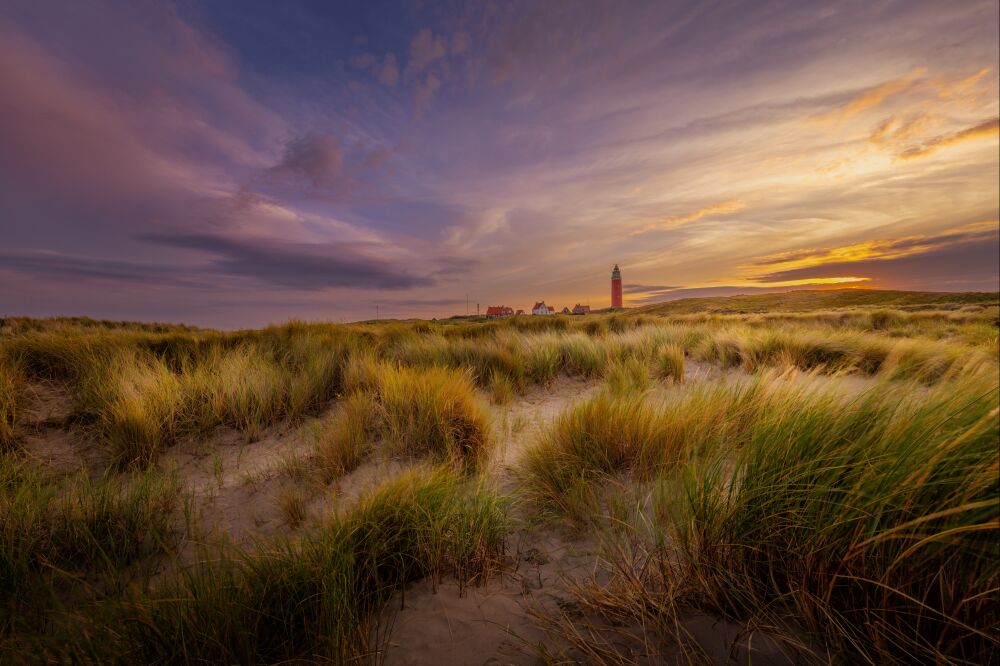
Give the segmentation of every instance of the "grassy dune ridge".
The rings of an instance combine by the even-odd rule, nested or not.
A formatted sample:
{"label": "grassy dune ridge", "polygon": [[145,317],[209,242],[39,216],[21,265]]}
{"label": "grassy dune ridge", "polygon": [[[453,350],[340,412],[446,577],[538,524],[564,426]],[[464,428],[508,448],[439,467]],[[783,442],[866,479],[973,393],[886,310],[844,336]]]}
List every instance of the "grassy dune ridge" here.
{"label": "grassy dune ridge", "polygon": [[426,577],[455,577],[464,585],[480,582],[496,570],[503,555],[508,524],[503,500],[490,490],[447,467],[414,469],[387,483],[361,500],[360,505],[298,541],[279,539],[238,550],[226,545],[203,548],[196,563],[143,594],[128,593],[87,608],[82,615],[62,616],[44,639],[28,634],[19,636],[11,647],[55,661],[83,661],[93,663],[224,663],[263,664],[302,660],[329,663],[353,663],[370,659],[380,647],[376,617],[389,597],[406,582]]}
{"label": "grassy dune ridge", "polygon": [[530,497],[543,512],[556,511],[582,522],[600,516],[601,488],[624,475],[637,481],[653,481],[654,514],[642,576],[618,578],[620,583],[639,587],[623,598],[660,593],[663,607],[683,605],[772,626],[795,625],[822,641],[876,662],[890,660],[984,663],[997,654],[1000,619],[993,595],[1000,586],[1000,568],[996,560],[1000,507],[997,452],[998,426],[996,377],[983,372],[902,397],[890,390],[887,379],[853,396],[774,371],[748,379],[656,399],[607,391],[568,410],[525,456],[521,471]]}
{"label": "grassy dune ridge", "polygon": [[[513,505],[526,507],[536,528],[564,523],[579,534],[611,524],[607,579],[577,590],[580,605],[623,626],[632,623],[663,644],[688,646],[682,617],[693,610],[778,631],[819,662],[826,653],[843,660],[976,663],[1000,659],[998,532],[998,311],[996,295],[884,295],[793,292],[779,311],[775,296],[722,300],[695,312],[692,302],[581,317],[519,317],[498,321],[380,322],[338,325],[297,323],[237,332],[84,320],[0,319],[0,656],[19,662],[41,654],[55,661],[265,663],[302,660],[336,663],[372,659],[384,639],[384,605],[392,594],[422,577],[477,585],[503,566]],[[165,452],[186,441],[212,443],[229,431],[251,443],[305,424],[315,444],[303,466],[329,484],[373,459],[403,460],[409,466],[349,506],[332,506],[309,528],[244,544],[204,541],[192,532],[183,482],[160,465]],[[525,393],[541,395],[560,380],[597,388],[531,435],[510,476],[493,464],[497,444]],[[32,452],[52,428],[105,453],[110,467],[70,473],[47,469]],[[615,663],[628,657],[563,617],[561,639],[594,660]],[[66,411],[39,424],[46,395],[69,395]],[[494,491],[498,474],[512,494],[508,499]],[[155,577],[167,561],[171,575]]]}

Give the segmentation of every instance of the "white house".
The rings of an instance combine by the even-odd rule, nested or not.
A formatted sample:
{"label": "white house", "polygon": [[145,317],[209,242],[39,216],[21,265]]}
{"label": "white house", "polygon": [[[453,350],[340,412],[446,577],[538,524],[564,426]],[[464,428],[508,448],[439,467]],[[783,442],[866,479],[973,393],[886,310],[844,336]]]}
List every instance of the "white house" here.
{"label": "white house", "polygon": [[544,301],[542,301],[535,304],[532,309],[532,315],[551,315],[555,314],[555,310],[550,306],[546,305]]}

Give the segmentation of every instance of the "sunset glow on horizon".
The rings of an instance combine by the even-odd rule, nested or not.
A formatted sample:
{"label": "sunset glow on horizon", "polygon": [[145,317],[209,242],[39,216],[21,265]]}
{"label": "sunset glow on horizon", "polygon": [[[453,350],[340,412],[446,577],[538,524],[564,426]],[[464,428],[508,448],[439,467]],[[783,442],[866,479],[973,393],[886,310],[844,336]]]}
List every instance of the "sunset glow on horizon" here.
{"label": "sunset glow on horizon", "polygon": [[0,9],[0,315],[83,315],[103,318],[174,321],[230,328],[299,319],[344,321],[383,317],[439,317],[466,313],[466,303],[528,309],[533,302],[608,307],[611,268],[621,265],[626,307],[679,298],[811,287],[996,292],[1000,287],[1000,82],[997,2],[738,3],[662,2],[367,3],[127,2],[76,3],[15,0]]}

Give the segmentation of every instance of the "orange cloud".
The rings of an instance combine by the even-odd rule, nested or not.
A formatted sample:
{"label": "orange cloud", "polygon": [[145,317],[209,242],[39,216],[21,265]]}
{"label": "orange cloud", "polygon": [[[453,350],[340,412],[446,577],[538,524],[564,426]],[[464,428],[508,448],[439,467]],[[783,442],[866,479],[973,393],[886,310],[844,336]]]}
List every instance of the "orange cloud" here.
{"label": "orange cloud", "polygon": [[938,93],[939,97],[946,99],[959,95],[965,94],[974,89],[981,80],[991,71],[989,67],[984,67],[977,72],[951,85],[942,85]]}
{"label": "orange cloud", "polygon": [[727,215],[737,212],[746,208],[746,204],[741,200],[731,200],[709,205],[681,215],[667,217],[660,221],[648,224],[632,233],[631,235],[639,235],[653,230],[674,228],[709,217]]}
{"label": "orange cloud", "polygon": [[[799,279],[769,282],[769,286],[778,287],[787,287],[811,285],[838,284],[844,284],[866,282],[873,279],[869,277],[847,276],[841,277],[814,277]],[[749,282],[748,285],[757,285],[757,282]]]}
{"label": "orange cloud", "polygon": [[976,139],[994,137],[1000,135],[1000,118],[994,118],[963,130],[935,137],[927,141],[922,145],[909,148],[898,155],[899,159],[907,160],[924,157],[945,147]]}
{"label": "orange cloud", "polygon": [[883,239],[825,249],[810,248],[779,253],[760,257],[751,264],[742,268],[757,271],[765,267],[770,273],[783,273],[830,264],[837,264],[876,260],[894,259],[928,252],[933,249],[978,238],[985,233],[995,232],[1000,221],[990,220],[943,231],[933,235],[917,235],[893,239]]}
{"label": "orange cloud", "polygon": [[855,96],[842,107],[821,115],[812,117],[814,121],[822,123],[841,122],[864,110],[881,105],[886,99],[910,89],[926,72],[926,68],[921,67],[915,69],[904,77],[887,81],[877,86],[868,89]]}
{"label": "orange cloud", "polygon": [[910,116],[891,116],[877,126],[869,137],[869,142],[878,146],[897,143],[915,135],[927,127],[933,117],[927,113],[918,113]]}

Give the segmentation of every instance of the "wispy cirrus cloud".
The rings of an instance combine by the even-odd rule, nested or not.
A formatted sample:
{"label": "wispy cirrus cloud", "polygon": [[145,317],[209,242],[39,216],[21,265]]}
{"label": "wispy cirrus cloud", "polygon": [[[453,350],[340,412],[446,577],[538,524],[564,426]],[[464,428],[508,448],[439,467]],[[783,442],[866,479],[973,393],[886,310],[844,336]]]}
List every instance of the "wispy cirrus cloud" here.
{"label": "wispy cirrus cloud", "polygon": [[899,153],[898,158],[905,160],[910,160],[925,157],[943,148],[972,140],[992,138],[1000,136],[1000,118],[992,118],[971,127],[930,138],[920,145],[909,148]]}
{"label": "wispy cirrus cloud", "polygon": [[741,200],[736,199],[710,204],[683,214],[668,216],[656,222],[649,223],[631,232],[632,235],[640,235],[651,231],[674,228],[702,220],[732,215],[746,208],[746,203]]}
{"label": "wispy cirrus cloud", "polygon": [[886,81],[880,84],[862,91],[851,98],[843,105],[813,117],[814,121],[820,123],[831,123],[844,121],[864,111],[880,106],[890,98],[911,89],[917,85],[927,72],[927,67],[917,67],[904,76]]}

